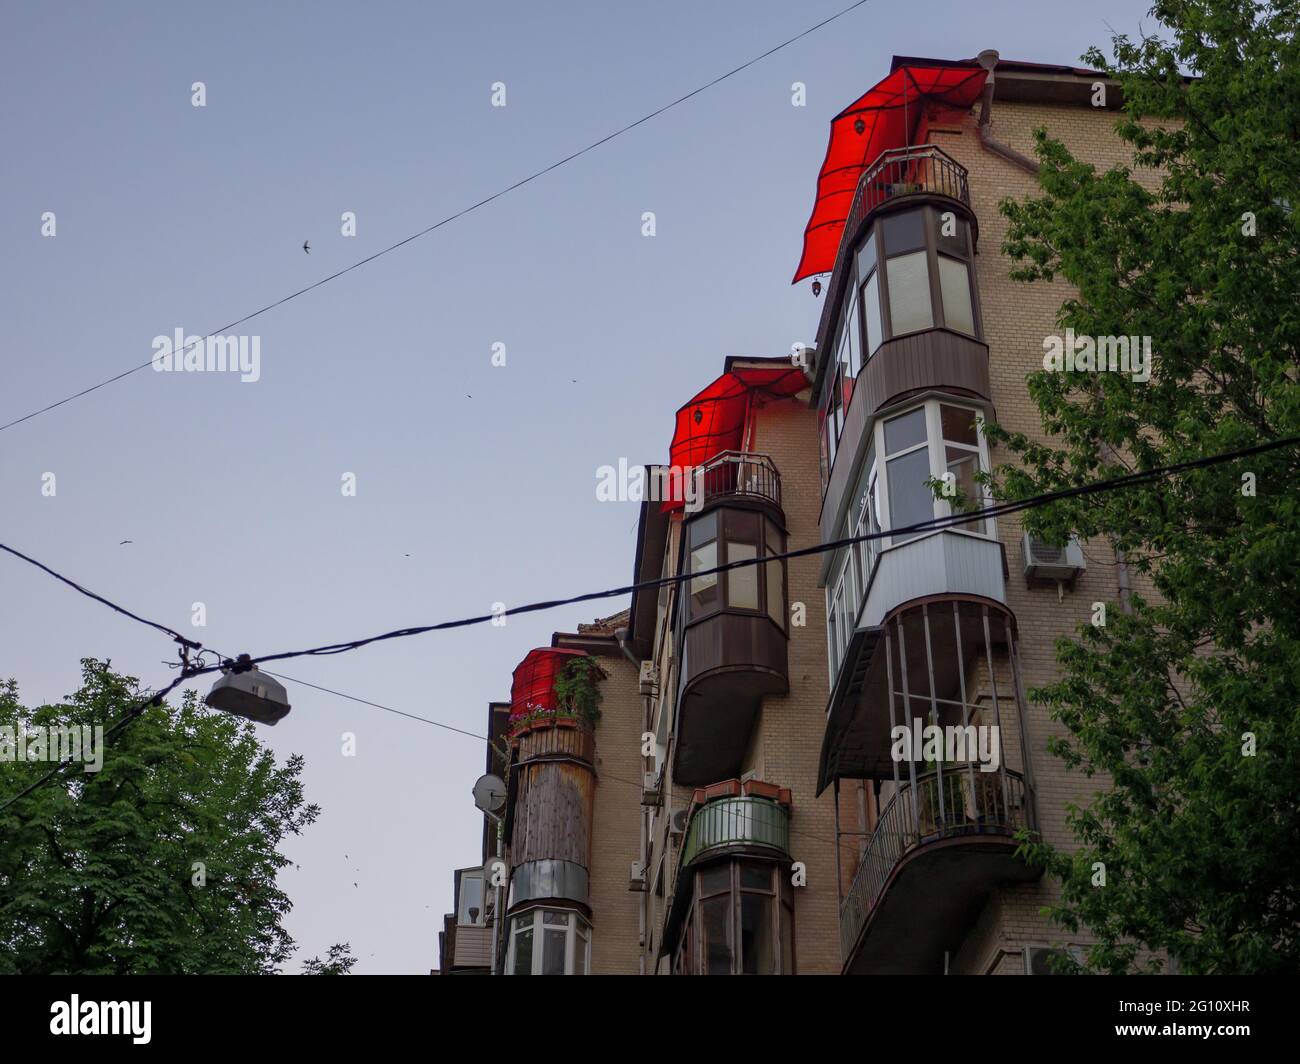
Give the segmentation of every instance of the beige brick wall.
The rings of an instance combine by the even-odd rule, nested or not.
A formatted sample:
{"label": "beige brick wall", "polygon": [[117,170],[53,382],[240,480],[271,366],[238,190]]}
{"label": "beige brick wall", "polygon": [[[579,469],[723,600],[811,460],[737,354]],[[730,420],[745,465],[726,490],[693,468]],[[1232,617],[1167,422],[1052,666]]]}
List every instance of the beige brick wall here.
{"label": "beige brick wall", "polygon": [[638,691],[638,673],[626,658],[601,657],[601,666],[608,676],[601,684],[601,718],[595,725],[597,783],[594,807],[590,877],[593,934],[592,974],[638,974],[640,967],[640,911],[643,895],[629,890],[630,863],[640,859],[641,821],[641,784],[644,770],[640,750],[644,707]]}

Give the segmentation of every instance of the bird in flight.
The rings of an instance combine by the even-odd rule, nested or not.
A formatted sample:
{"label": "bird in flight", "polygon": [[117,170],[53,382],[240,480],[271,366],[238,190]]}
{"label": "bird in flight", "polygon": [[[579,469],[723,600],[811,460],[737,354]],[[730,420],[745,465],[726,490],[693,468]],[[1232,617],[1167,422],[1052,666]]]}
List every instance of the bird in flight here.
{"label": "bird in flight", "polygon": [[119,545],[133,544],[133,540],[125,539],[127,540],[120,541]]}
{"label": "bird in flight", "polygon": [[310,247],[308,241],[304,241],[302,247],[305,253],[310,254]]}

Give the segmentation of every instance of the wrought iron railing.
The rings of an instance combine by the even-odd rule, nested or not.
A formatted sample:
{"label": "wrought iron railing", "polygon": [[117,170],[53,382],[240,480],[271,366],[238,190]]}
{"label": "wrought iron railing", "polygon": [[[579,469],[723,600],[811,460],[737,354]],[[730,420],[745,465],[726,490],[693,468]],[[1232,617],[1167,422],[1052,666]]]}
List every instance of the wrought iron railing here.
{"label": "wrought iron railing", "polygon": [[935,145],[919,145],[890,150],[882,153],[860,177],[841,238],[851,240],[861,220],[885,202],[905,196],[920,194],[942,195],[969,205],[970,200],[967,170]]}
{"label": "wrought iron railing", "polygon": [[1021,774],[1007,770],[989,773],[971,772],[965,767],[951,767],[917,776],[915,796],[910,781],[904,783],[882,811],[875,831],[870,835],[852,885],[841,906],[840,927],[842,956],[847,959],[865,922],[879,900],[895,866],[914,849],[944,838],[966,835],[991,834],[1009,836],[1027,825],[1025,785]]}
{"label": "wrought iron railing", "polygon": [[733,845],[766,846],[789,854],[789,810],[773,800],[752,796],[716,799],[697,808],[690,820],[680,864],[684,868],[707,851]]}
{"label": "wrought iron railing", "polygon": [[724,450],[694,470],[700,507],[718,498],[739,496],[763,499],[781,507],[781,487],[780,476],[772,460],[766,455]]}

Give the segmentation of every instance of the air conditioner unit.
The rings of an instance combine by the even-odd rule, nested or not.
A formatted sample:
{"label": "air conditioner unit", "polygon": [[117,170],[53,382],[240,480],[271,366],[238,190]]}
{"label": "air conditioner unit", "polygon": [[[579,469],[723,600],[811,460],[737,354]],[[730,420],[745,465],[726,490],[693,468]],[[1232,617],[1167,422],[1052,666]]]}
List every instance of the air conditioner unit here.
{"label": "air conditioner unit", "polygon": [[644,892],[647,888],[645,866],[643,862],[637,861],[633,861],[630,866],[629,883],[629,891],[640,892]]}
{"label": "air conditioner unit", "polygon": [[685,834],[689,817],[689,809],[680,809],[673,812],[670,824],[670,831],[676,835],[681,836]]}
{"label": "air conditioner unit", "polygon": [[1022,540],[1022,555],[1026,582],[1047,581],[1062,584],[1072,584],[1075,579],[1086,570],[1086,563],[1077,537],[1072,536],[1064,547],[1052,546],[1026,532]]}
{"label": "air conditioner unit", "polygon": [[658,807],[662,805],[662,795],[660,787],[660,778],[655,772],[645,772],[643,778],[643,790],[640,804],[643,806]]}
{"label": "air conditioner unit", "polygon": [[639,693],[644,696],[657,696],[659,687],[659,675],[657,666],[651,661],[645,661],[640,664],[639,683]]}

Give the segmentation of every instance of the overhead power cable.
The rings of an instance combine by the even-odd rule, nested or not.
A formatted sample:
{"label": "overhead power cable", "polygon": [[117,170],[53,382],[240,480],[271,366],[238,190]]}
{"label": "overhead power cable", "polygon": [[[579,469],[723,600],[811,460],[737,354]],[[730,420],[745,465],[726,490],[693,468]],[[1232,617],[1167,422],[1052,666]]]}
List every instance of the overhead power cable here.
{"label": "overhead power cable", "polygon": [[[567,597],[536,602],[502,610],[428,625],[404,628],[350,641],[328,644],[303,650],[249,657],[244,667],[301,657],[341,654],[378,642],[488,623],[498,617],[546,611],[563,606],[626,595],[643,590],[652,590],[753,565],[812,556],[891,536],[929,532],[1031,509],[1057,502],[1153,483],[1174,475],[1299,445],[1298,435],[1166,466],[1144,470],[1013,501],[959,512],[905,526],[823,542],[777,554],[744,559],[709,568]],[[202,649],[200,644],[185,639],[172,629],[139,616],[86,589],[25,554],[1,544],[1,548],[44,571],[91,598],[139,622],[169,634],[184,644],[183,659],[189,649]],[[233,663],[228,658],[220,664],[186,667],[183,671],[189,677],[215,672]]]}
{"label": "overhead power cable", "polygon": [[[173,354],[177,357],[213,337],[221,335],[278,307],[329,283],[457,220],[523,187],[673,109],[843,17],[870,1],[858,0],[838,12],[647,114],[495,192],[384,248],[341,269],[206,334]],[[151,359],[0,426],[0,432],[9,429],[125,378],[154,364]]]}
{"label": "overhead power cable", "polygon": [[[497,616],[537,612],[561,606],[648,590],[771,561],[810,556],[893,535],[921,533],[1030,509],[1056,502],[1150,483],[1180,473],[1226,463],[1300,444],[1299,435],[1231,451],[1046,493],[1020,500],[957,513],[903,527],[821,543],[780,554],[734,562],[708,569],[628,585],[613,589],[520,606],[506,611],[415,628],[402,629],[376,636],[299,651],[240,658],[241,667],[290,658],[341,653],[383,640],[485,623]],[[160,704],[164,696],[186,680],[231,666],[230,658],[215,666],[190,665],[187,651],[204,647],[184,638],[172,629],[139,616],[86,589],[25,554],[1,544],[1,548],[121,614],[170,635],[182,644],[181,673],[172,683],[132,709],[105,733],[105,740],[128,725],[150,705]],[[481,740],[483,736],[277,673],[271,675]],[[46,775],[0,806],[2,811],[60,773],[71,762],[63,762]]]}
{"label": "overhead power cable", "polygon": [[[484,614],[428,625],[399,629],[373,636],[301,650],[249,657],[252,665],[309,656],[324,656],[348,652],[378,642],[488,623],[497,617],[522,615],[590,601],[624,596],[641,590],[653,590],[704,577],[773,561],[794,559],[832,552],[861,543],[898,535],[929,532],[1014,513],[1066,500],[1152,483],[1173,475],[1220,464],[1300,444],[1300,435],[1245,448],[1046,493],[1020,500],[959,512],[901,527],[824,542],[778,554],[740,560],[714,567],[557,599],[541,601],[506,609],[496,613]],[[212,666],[202,671],[214,671],[219,666]]]}

